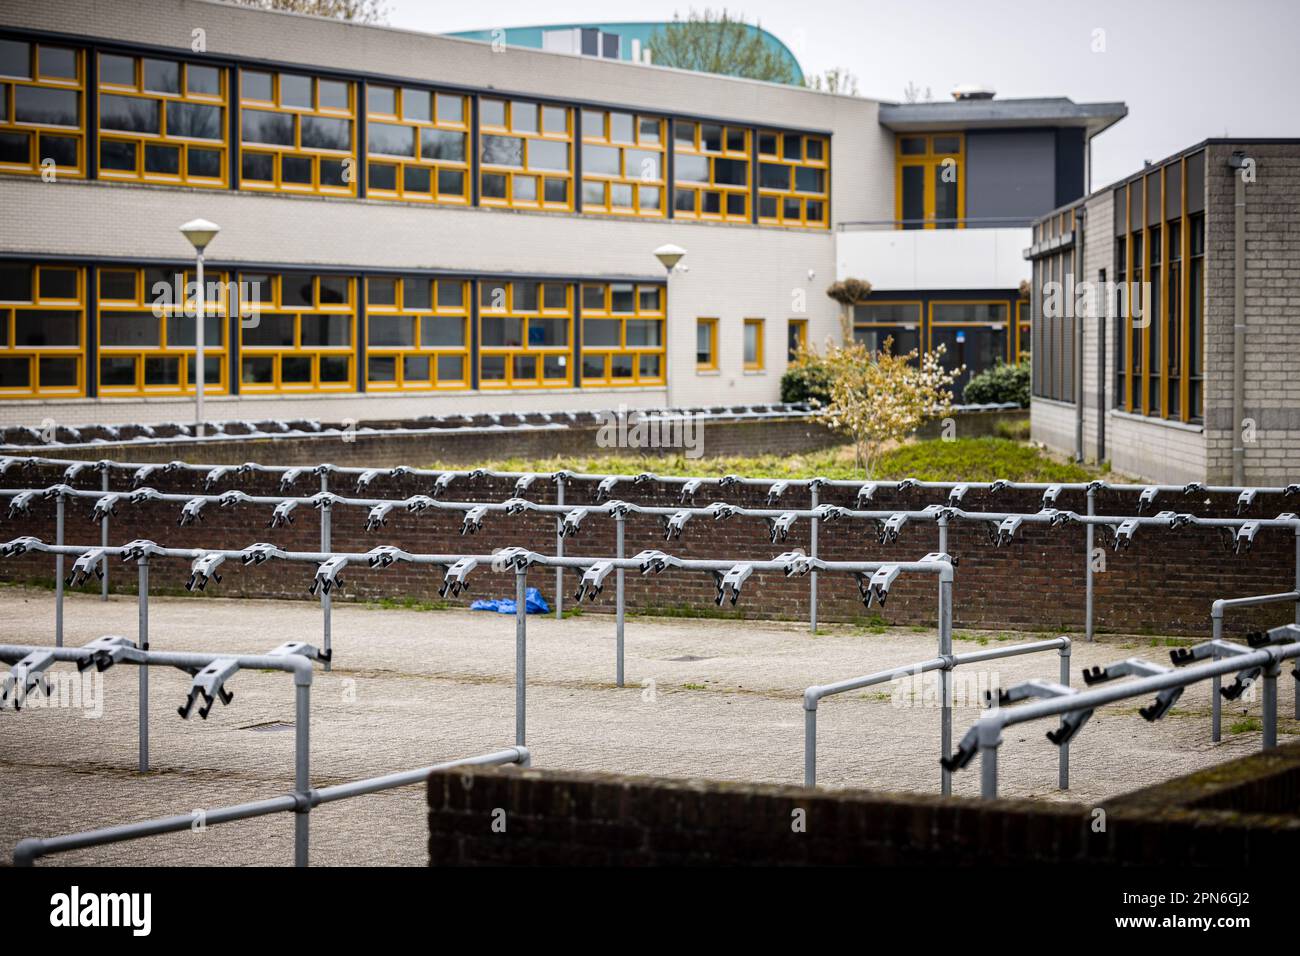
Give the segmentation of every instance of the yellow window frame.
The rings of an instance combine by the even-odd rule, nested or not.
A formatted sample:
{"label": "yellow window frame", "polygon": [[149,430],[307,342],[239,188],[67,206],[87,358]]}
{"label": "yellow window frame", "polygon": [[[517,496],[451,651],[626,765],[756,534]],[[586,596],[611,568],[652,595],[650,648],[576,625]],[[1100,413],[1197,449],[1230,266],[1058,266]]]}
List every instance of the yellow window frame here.
{"label": "yellow window frame", "polygon": [[[245,95],[243,85],[239,91],[240,121],[238,144],[241,165],[240,188],[244,190],[343,196],[356,196],[359,172],[357,130],[357,84],[353,81],[291,71],[261,70],[246,70],[241,73],[241,84],[245,84],[249,75],[269,75],[272,83],[272,100],[261,100]],[[245,140],[242,115],[249,111],[270,112],[292,117],[294,143],[290,145],[269,144]],[[320,147],[302,146],[302,123],[304,118],[348,120],[350,147],[347,151]],[[285,74],[308,77],[311,82],[312,107],[283,105],[282,79]],[[343,83],[347,87],[349,105],[346,109],[321,105],[320,85],[322,81]],[[283,176],[283,164],[286,157],[307,159],[311,161],[312,174],[310,183],[286,182]],[[271,156],[273,167],[273,180],[250,179],[244,168],[244,159],[250,156]],[[343,186],[322,182],[321,164],[328,161],[341,163]]]}
{"label": "yellow window frame", "polygon": [[[699,183],[681,179],[679,174],[675,172],[673,184],[675,218],[736,222],[749,222],[751,215],[751,185],[755,175],[751,150],[753,131],[749,128],[726,124],[679,120],[675,124],[673,148],[676,155],[704,157],[708,161],[709,183]],[[715,162],[719,159],[744,161],[746,171],[746,183],[742,186],[717,183]],[[703,147],[703,129],[705,125],[720,127],[722,149],[714,151]],[[708,193],[717,193],[719,197],[719,211],[715,213],[704,211],[704,198]],[[743,196],[743,212],[730,213],[728,198],[732,196]],[[733,131],[740,132],[743,138],[743,149],[730,149],[728,145]],[[681,197],[687,195],[692,197],[691,209],[684,209],[679,203]],[[682,133],[689,130],[691,134],[688,142],[683,142]]]}
{"label": "yellow window frame", "polygon": [[[289,275],[311,275],[314,305],[305,307],[283,304],[283,273],[269,275],[273,298],[257,304],[258,320],[266,316],[293,316],[293,346],[250,345],[245,342],[245,331],[251,319],[240,318],[240,394],[285,394],[354,392],[357,374],[356,361],[357,326],[357,279],[352,276],[328,276],[345,280],[348,294],[346,303],[321,303],[320,286],[322,275],[303,272]],[[349,318],[349,344],[337,346],[305,346],[302,342],[302,319],[306,316],[344,315]],[[311,358],[311,376],[307,381],[285,381],[282,372],[285,358]],[[255,382],[244,379],[244,364],[248,359],[272,359],[272,378],[270,382]],[[321,360],[334,357],[345,358],[349,374],[344,381],[322,381],[320,373]],[[255,273],[240,273],[241,289],[246,277]]]}
{"label": "yellow window frame", "polygon": [[899,299],[873,299],[857,304],[869,308],[875,306],[909,306],[915,308],[915,319],[902,321],[858,321],[855,310],[852,314],[853,320],[851,324],[853,329],[898,329],[911,330],[907,327],[914,325],[917,336],[918,345],[924,339],[925,313],[923,300]]}
{"label": "yellow window frame", "polygon": [[[0,361],[27,361],[27,385],[22,387],[0,387],[0,399],[39,399],[84,397],[86,390],[86,277],[84,267],[60,264],[12,263],[7,265],[28,266],[31,271],[31,297],[26,300],[0,300]],[[18,346],[16,337],[18,317],[22,312],[73,311],[78,312],[77,329],[78,344],[71,346]],[[76,296],[70,299],[41,296],[41,273],[46,270],[75,272]],[[75,359],[75,384],[43,387],[40,381],[41,361]]]}
{"label": "yellow window frame", "polygon": [[[574,162],[573,107],[533,100],[485,97],[480,100],[479,127],[479,197],[481,206],[551,210],[572,210],[574,206],[573,166]],[[484,139],[488,136],[522,139],[522,167],[487,162],[483,157]],[[567,165],[563,171],[531,166],[530,149],[534,142],[563,143],[566,147]],[[529,130],[517,124],[515,118],[516,106],[535,106],[538,130]],[[501,103],[504,111],[504,125],[492,125],[483,118],[482,103]],[[545,199],[547,181],[564,181],[566,199],[562,202]],[[503,177],[505,197],[488,196],[485,184],[489,177]],[[515,197],[516,180],[534,180],[535,193],[533,198]],[[563,130],[554,129],[546,120],[547,110],[561,110],[564,119]]]}
{"label": "yellow window frame", "polygon": [[[584,283],[582,287],[582,318],[584,323],[590,320],[619,322],[619,344],[615,346],[600,346],[588,347],[584,328],[582,354],[583,364],[582,385],[619,387],[663,385],[666,381],[666,319],[664,286],[655,284],[609,283]],[[633,321],[649,321],[658,323],[659,346],[628,345],[628,323]],[[619,285],[632,285],[633,312],[615,312],[613,308],[613,289]],[[631,376],[614,376],[615,359],[622,356],[630,357]],[[603,370],[601,376],[587,373],[588,361],[601,360]],[[642,373],[643,358],[654,358],[658,372]],[[602,304],[598,307],[590,304],[588,291],[600,289]],[[644,293],[655,293],[655,305],[648,307],[643,306],[642,297]]]}
{"label": "yellow window frame", "polygon": [[[718,350],[717,346],[718,332],[718,319],[714,317],[702,317],[696,319],[696,372],[710,372],[718,370]],[[698,357],[698,336],[700,328],[708,328],[709,358],[707,362],[701,363]]]}
{"label": "yellow window frame", "polygon": [[[366,278],[366,374],[367,391],[446,391],[463,390],[469,387],[471,285],[469,280],[420,276],[386,276]],[[409,346],[371,345],[369,341],[370,323],[372,316],[409,316],[415,318],[413,344]],[[423,340],[424,326],[421,319],[429,317],[457,318],[461,320],[461,337],[463,345],[459,348],[442,345],[424,345]],[[406,280],[430,282],[430,307],[409,306],[405,301]],[[370,358],[394,358],[394,377],[392,382],[371,378]],[[394,304],[372,304],[369,300],[372,284],[392,280],[394,284]],[[424,358],[429,361],[429,379],[406,380],[406,358]],[[456,357],[460,359],[462,374],[456,379],[441,380],[438,361],[445,357]],[[458,308],[439,305],[440,292],[444,285],[460,287],[462,305]]]}
{"label": "yellow window frame", "polygon": [[[742,338],[742,354],[743,366],[746,371],[759,371],[765,369],[765,319],[753,317],[743,319]],[[746,337],[750,328],[756,329],[756,356],[752,361],[745,357]]]}
{"label": "yellow window frame", "polygon": [[[758,144],[759,222],[765,224],[809,228],[829,228],[829,195],[830,183],[829,160],[829,138],[813,134],[791,133],[761,128],[758,132]],[[796,188],[797,172],[800,168],[817,170],[822,173],[822,190],[815,192],[800,191]],[[779,166],[785,170],[789,187],[782,189],[763,186],[763,166]],[[788,137],[798,137],[800,141],[798,159],[786,158],[786,141]],[[765,215],[763,211],[764,198],[776,203],[774,214]],[[775,152],[764,152],[764,142],[767,137],[774,137]],[[786,204],[793,200],[798,210],[797,215],[787,215]],[[812,142],[820,143],[820,158],[813,158]],[[809,216],[810,204],[819,204],[820,215]]]}
{"label": "yellow window frame", "polygon": [[1015,358],[1017,363],[1024,360],[1031,352],[1032,338],[1031,317],[1032,311],[1032,302],[1028,299],[1018,299],[1016,303],[1016,337],[1014,351]]}
{"label": "yellow window frame", "polygon": [[[225,68],[164,57],[120,55],[133,61],[133,85],[127,86],[97,78],[96,93],[100,100],[98,115],[98,138],[100,145],[99,177],[106,180],[116,180],[172,183],[205,188],[227,188],[229,180],[228,146],[229,134],[229,73]],[[158,103],[160,133],[142,133],[109,129],[104,126],[103,99],[105,95]],[[170,134],[168,128],[168,117],[172,103],[218,108],[220,112],[220,139],[216,140]],[[146,60],[161,60],[177,64],[180,93],[169,93],[147,90],[144,77]],[[148,145],[164,145],[178,149],[178,174],[147,171],[145,157]],[[132,144],[135,151],[135,165],[131,171],[106,167],[103,161],[103,143],[122,142]],[[188,72],[192,65],[218,69],[220,94],[190,93]],[[217,152],[219,174],[214,177],[189,174],[189,152],[191,148]],[[104,56],[119,54],[100,54],[101,69]]]}
{"label": "yellow window frame", "polygon": [[[367,188],[367,197],[371,198],[467,206],[470,202],[471,169],[470,102],[467,95],[416,86],[396,86],[374,83],[367,86],[367,141],[365,145]],[[369,141],[371,123],[405,127],[411,133],[414,149],[412,156],[390,154],[372,150]],[[424,130],[462,134],[465,160],[424,159],[422,155]],[[407,93],[420,93],[430,96],[430,120],[407,118],[404,103]],[[406,188],[406,172],[408,168],[429,171],[430,189],[426,191]],[[370,95],[377,90],[391,90],[395,110],[389,114],[370,107]],[[394,167],[394,189],[376,186],[370,174],[374,167]],[[444,171],[460,173],[461,192],[441,192],[439,174]],[[460,120],[444,119],[441,114],[444,101],[460,101]]]}
{"label": "yellow window frame", "polygon": [[[478,380],[481,390],[565,388],[573,386],[572,360],[574,285],[569,282],[539,282],[537,311],[526,311],[517,308],[515,303],[516,281],[506,280],[480,280]],[[483,328],[485,320],[496,318],[520,319],[520,346],[484,346]],[[530,320],[566,319],[565,345],[560,346],[532,346],[528,344]],[[544,306],[547,285],[561,285],[565,290],[565,305],[561,308]],[[506,292],[501,308],[482,305],[483,293],[492,286],[502,286]],[[485,359],[503,358],[503,379],[487,379],[484,375]],[[535,375],[517,377],[515,373],[515,358],[534,357]],[[563,358],[564,378],[545,377],[546,358]]]}
{"label": "yellow window frame", "polygon": [[[583,190],[583,211],[598,214],[653,218],[666,218],[666,121],[661,118],[623,110],[604,110],[582,109],[579,121],[584,151]],[[586,167],[586,150],[587,146],[614,149],[618,152],[619,174],[592,173]],[[655,154],[655,177],[629,168],[636,152]],[[631,116],[633,133],[631,140],[615,139],[613,132],[615,114]],[[631,200],[629,205],[614,205],[615,189],[620,186],[627,186]],[[587,117],[597,115],[601,117],[602,132],[598,137],[587,132]],[[656,207],[642,207],[642,191],[652,191],[659,198]],[[587,193],[590,187],[600,188],[602,197],[598,202]],[[643,135],[643,125],[654,124],[655,136]]]}
{"label": "yellow window frame", "polygon": [[[26,163],[0,162],[0,172],[40,175],[44,172],[40,140],[43,135],[74,138],[76,145],[77,163],[73,166],[52,164],[51,168],[56,175],[80,178],[86,175],[86,50],[55,43],[45,43],[14,40],[28,43],[29,75],[25,77],[0,75],[0,105],[4,119],[0,120],[0,136],[26,135],[29,159]],[[78,125],[74,127],[17,121],[16,113],[19,87],[65,90],[76,92]],[[40,63],[42,48],[72,51],[76,62],[76,79],[42,75]]]}
{"label": "yellow window frame", "polygon": [[[1006,336],[1002,357],[1002,361],[1009,361],[1015,333],[1011,325],[1009,301],[1005,299],[944,299],[942,300],[930,300],[928,310],[928,320],[926,334],[926,351],[933,350],[933,336],[935,328],[968,329],[1002,329]],[[936,306],[942,307],[948,305],[963,305],[994,306],[1000,308],[1003,316],[1002,320],[942,321],[935,319]]]}
{"label": "yellow window frame", "polygon": [[[904,222],[904,168],[923,167],[923,223],[920,228],[931,229],[937,228],[934,178],[936,171],[942,168],[947,161],[954,160],[956,168],[957,204],[955,228],[965,228],[965,134],[958,132],[937,132],[933,133],[898,133],[895,139],[896,163],[895,175],[896,187],[896,229],[909,228]],[[903,153],[903,142],[910,139],[925,139],[926,149],[924,153]],[[935,139],[957,138],[959,148],[955,151],[941,151],[935,149]]]}
{"label": "yellow window frame", "polygon": [[[787,323],[787,361],[794,360],[799,352],[807,348],[808,338],[808,320],[804,318],[788,318]],[[789,347],[790,332],[795,332],[795,346],[792,351]]]}
{"label": "yellow window frame", "polygon": [[[184,300],[178,304],[174,299],[175,271],[165,277],[173,291],[173,300],[155,303],[151,289],[147,287],[149,270],[129,267],[104,267],[98,270],[99,295],[95,329],[97,348],[97,360],[100,364],[99,394],[106,397],[185,395],[195,394],[195,384],[191,381],[196,347],[192,345],[173,345],[170,341],[172,319],[194,311],[195,303],[189,295],[189,284],[196,279],[192,270],[180,270]],[[219,366],[217,378],[205,376],[204,394],[225,394],[228,390],[229,351],[228,346],[228,276],[224,273],[205,272],[205,312],[210,317],[218,317],[218,341],[205,340],[205,361],[215,360]],[[104,344],[103,336],[103,318],[106,314],[151,312],[159,322],[158,346],[120,346]],[[108,385],[103,382],[102,368],[106,359],[131,360],[135,366],[132,385]],[[174,384],[149,384],[146,371],[149,359],[178,359],[178,381]],[[131,300],[105,297],[106,277],[113,273],[132,273],[135,292]],[[215,289],[217,293],[215,299],[206,293]]]}

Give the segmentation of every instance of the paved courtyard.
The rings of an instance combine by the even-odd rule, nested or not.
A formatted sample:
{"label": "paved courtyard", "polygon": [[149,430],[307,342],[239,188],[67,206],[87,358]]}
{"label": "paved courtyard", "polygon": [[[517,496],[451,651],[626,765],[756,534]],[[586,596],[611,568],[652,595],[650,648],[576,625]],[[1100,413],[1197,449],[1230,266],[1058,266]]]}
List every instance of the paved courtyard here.
{"label": "paved courtyard", "polygon": [[[830,627],[814,637],[800,624],[630,617],[627,626],[627,688],[614,687],[613,617],[590,613],[564,620],[529,618],[528,742],[536,767],[795,783],[802,781],[803,688],[923,659],[937,652],[934,631]],[[87,719],[93,707],[0,712],[0,760],[5,810],[0,815],[0,859],[9,860],[16,840],[225,805],[291,791],[294,733],[292,680],[281,673],[241,672],[229,684],[236,698],[205,721],[177,717],[190,680],[183,672],[151,669],[152,774],[136,774],[137,669],[123,665],[102,674],[102,717]],[[335,668],[317,673],[312,694],[312,783],[320,786],[500,749],[514,743],[514,617],[461,611],[394,610],[341,602],[334,609]],[[1259,701],[1224,703],[1224,743],[1210,743],[1208,684],[1189,689],[1172,714],[1152,725],[1137,715],[1138,702],[1099,711],[1072,745],[1072,790],[1056,791],[1056,748],[1043,737],[1047,723],[1013,727],[1002,750],[1000,781],[1003,795],[1093,801],[1257,750]],[[924,684],[883,685],[823,701],[819,721],[819,783],[825,786],[938,792],[938,716],[930,674]],[[154,649],[261,653],[288,639],[319,643],[322,614],[312,602],[192,598],[151,600],[151,636]],[[312,811],[312,863],[423,865],[426,835],[423,789],[418,786],[331,804]],[[280,815],[68,854],[43,863],[166,864],[286,864],[292,861],[291,816]],[[1056,679],[1058,659],[1050,652],[970,668],[958,677],[954,736],[958,740],[978,715],[978,696],[991,682],[1003,686],[1033,677]],[[136,599],[70,594],[66,606],[66,643],[74,646],[110,632],[135,637]],[[53,599],[49,591],[0,587],[0,642],[53,643]],[[1134,654],[1167,661],[1165,641],[1152,637],[1107,637],[1095,644],[1076,644],[1072,672]],[[957,651],[1046,636],[960,631]],[[1295,739],[1294,680],[1280,680],[1280,740]],[[978,794],[978,768],[976,763],[955,776],[955,793]]]}

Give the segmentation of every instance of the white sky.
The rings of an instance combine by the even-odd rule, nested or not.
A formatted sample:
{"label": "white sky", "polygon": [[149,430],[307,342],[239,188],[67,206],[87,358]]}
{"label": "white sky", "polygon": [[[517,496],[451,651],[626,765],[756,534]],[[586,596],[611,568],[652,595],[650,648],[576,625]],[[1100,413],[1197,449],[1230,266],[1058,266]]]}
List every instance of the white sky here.
{"label": "white sky", "polygon": [[[839,65],[856,73],[862,95],[899,101],[909,80],[942,100],[959,83],[990,85],[1003,97],[1066,95],[1077,102],[1123,100],[1130,115],[1094,142],[1094,189],[1137,170],[1144,159],[1156,160],[1207,137],[1300,137],[1300,98],[1295,73],[1300,53],[1300,0],[1093,0],[1080,4],[1031,0],[725,0],[728,9],[762,25],[788,43],[808,74]],[[667,0],[496,0],[483,6],[443,0],[388,0],[391,26],[435,32],[553,23],[667,20],[678,10],[684,17],[691,5]],[[1094,30],[1104,30],[1105,52],[1093,53]],[[719,0],[696,0],[696,9],[723,7]]]}

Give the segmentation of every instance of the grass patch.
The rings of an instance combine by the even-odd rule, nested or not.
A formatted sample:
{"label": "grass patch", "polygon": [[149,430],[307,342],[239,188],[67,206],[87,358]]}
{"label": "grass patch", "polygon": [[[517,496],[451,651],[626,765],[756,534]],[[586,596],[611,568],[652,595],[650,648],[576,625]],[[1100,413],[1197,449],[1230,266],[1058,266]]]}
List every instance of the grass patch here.
{"label": "grass patch", "polygon": [[702,684],[690,683],[681,685],[685,690],[698,691],[707,690],[706,686]]}
{"label": "grass patch", "polygon": [[1238,734],[1262,731],[1263,728],[1261,720],[1251,717],[1232,722],[1228,728],[1229,733],[1234,734]]}
{"label": "grass patch", "polygon": [[[990,481],[995,480],[1073,482],[1091,480],[1098,472],[1077,464],[1056,461],[1031,444],[1007,438],[985,437],[945,441],[940,439],[908,442],[884,454],[873,477],[878,480],[895,480],[908,477],[933,481]],[[547,472],[562,469],[592,473],[637,474],[646,472],[667,477],[718,477],[732,473],[743,477],[859,479],[865,476],[854,465],[851,447],[844,446],[802,454],[689,459],[679,456],[612,455],[541,459],[507,458],[482,463],[481,467],[502,471]],[[431,467],[454,467],[435,462]]]}

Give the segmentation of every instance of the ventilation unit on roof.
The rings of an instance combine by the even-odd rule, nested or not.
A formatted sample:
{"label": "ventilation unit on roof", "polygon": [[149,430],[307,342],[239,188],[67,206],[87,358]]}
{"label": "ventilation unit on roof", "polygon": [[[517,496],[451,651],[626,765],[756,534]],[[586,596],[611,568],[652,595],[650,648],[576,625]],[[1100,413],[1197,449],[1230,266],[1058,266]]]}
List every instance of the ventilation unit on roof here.
{"label": "ventilation unit on roof", "polygon": [[997,93],[993,88],[969,84],[964,84],[956,87],[952,92],[953,99],[957,101],[984,100],[992,100]]}

